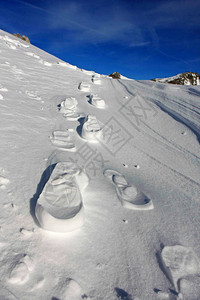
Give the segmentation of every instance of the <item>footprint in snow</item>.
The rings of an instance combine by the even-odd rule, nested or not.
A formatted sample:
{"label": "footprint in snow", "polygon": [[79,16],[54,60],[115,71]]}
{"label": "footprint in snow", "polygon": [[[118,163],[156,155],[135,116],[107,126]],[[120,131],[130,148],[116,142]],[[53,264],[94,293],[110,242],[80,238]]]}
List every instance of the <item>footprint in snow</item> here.
{"label": "footprint in snow", "polygon": [[90,98],[89,102],[90,104],[98,108],[103,109],[105,108],[105,101],[96,94],[92,94],[90,95],[89,96],[89,100]]}
{"label": "footprint in snow", "polygon": [[106,177],[115,185],[116,189],[117,195],[122,205],[126,208],[134,210],[150,210],[154,208],[153,202],[142,192],[136,188],[136,186],[128,184],[124,176],[117,172],[113,170],[105,170],[104,172],[104,176]]}
{"label": "footprint in snow", "polygon": [[68,97],[63,101],[61,102],[59,111],[61,112],[66,119],[71,121],[75,121],[81,117],[82,116],[78,113],[76,113],[78,102],[75,97]]}
{"label": "footprint in snow", "polygon": [[192,277],[194,278],[190,278],[182,279],[180,281],[180,292],[183,296],[183,299],[192,300],[199,300],[200,298],[200,277]]}
{"label": "footprint in snow", "polygon": [[64,162],[60,163],[57,163],[49,179],[45,185],[43,190],[36,204],[35,211],[35,215],[41,227],[46,230],[56,232],[70,232],[80,228],[84,222],[84,216],[82,199],[82,195],[81,191],[87,186],[89,181],[86,173],[73,162]]}
{"label": "footprint in snow", "polygon": [[76,151],[76,147],[74,142],[69,131],[68,130],[62,131],[61,131],[58,130],[53,132],[51,137],[50,138],[51,141],[53,145],[57,147],[61,150],[67,151],[74,152]]}
{"label": "footprint in snow", "polygon": [[67,279],[64,287],[63,288],[63,292],[62,299],[65,300],[80,300],[85,299],[89,300],[91,298],[89,297],[83,293],[83,291],[80,285],[74,280],[70,278],[68,279]]}
{"label": "footprint in snow", "polygon": [[78,87],[80,91],[87,92],[91,91],[90,90],[90,84],[89,84],[86,82],[82,82],[78,85],[80,86]]}
{"label": "footprint in snow", "polygon": [[[161,262],[163,266],[167,276],[170,280],[174,287],[177,292],[181,292],[185,298],[185,294],[192,294],[196,289],[198,292],[198,296],[200,296],[200,287],[198,290],[197,286],[200,286],[200,263],[198,258],[191,248],[186,247],[179,245],[173,246],[165,246],[161,253]],[[190,299],[194,300],[196,297]],[[183,299],[189,299],[188,297]]]}
{"label": "footprint in snow", "polygon": [[33,263],[28,255],[24,255],[22,258],[14,262],[9,273],[9,282],[12,284],[17,284],[21,285],[26,283],[29,280],[30,276],[30,272],[32,272],[34,268],[34,267]]}
{"label": "footprint in snow", "polygon": [[88,115],[85,119],[82,128],[81,136],[82,138],[87,140],[87,141],[96,143],[100,141],[98,140],[101,140],[103,136],[102,127],[96,117],[97,116],[92,115]]}
{"label": "footprint in snow", "polygon": [[60,108],[60,112],[62,113],[66,113],[69,111],[67,110],[72,110],[72,111],[76,110],[78,103],[78,102],[75,97],[69,97],[67,98],[61,102]]}
{"label": "footprint in snow", "polygon": [[101,85],[101,79],[98,77],[93,76],[92,81],[93,83],[97,85]]}

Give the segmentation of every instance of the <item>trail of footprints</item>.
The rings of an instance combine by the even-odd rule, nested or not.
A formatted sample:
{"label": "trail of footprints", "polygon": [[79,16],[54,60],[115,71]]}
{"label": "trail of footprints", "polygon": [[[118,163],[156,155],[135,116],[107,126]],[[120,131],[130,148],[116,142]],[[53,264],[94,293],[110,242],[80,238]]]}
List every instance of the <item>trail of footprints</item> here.
{"label": "trail of footprints", "polygon": [[[41,227],[47,230],[58,232],[68,232],[80,228],[83,224],[84,220],[83,211],[82,190],[88,185],[89,181],[88,177],[84,170],[80,168],[73,162],[61,162],[56,165],[37,202],[35,210],[35,214]],[[50,138],[52,144],[61,150],[76,152],[76,146],[74,140],[74,136],[75,132],[71,129],[64,130],[66,131],[57,130],[53,132]],[[81,137],[90,142],[98,142],[98,139],[101,138],[102,128],[94,115],[86,115],[81,132]],[[83,113],[77,112],[78,101],[73,97],[69,97],[61,102],[59,110],[67,120],[78,120]],[[80,91],[90,91],[90,85],[82,82],[79,86]]]}
{"label": "trail of footprints", "polygon": [[[83,204],[81,194],[81,189],[86,187],[89,181],[85,172],[74,163],[70,162],[59,162],[56,166],[44,188],[42,193],[39,198],[36,207],[36,215],[41,227],[51,231],[70,231],[74,228],[82,226],[83,222],[83,218],[81,217]],[[104,176],[114,184],[119,201],[123,207],[134,210],[150,210],[154,208],[152,200],[147,197],[142,191],[138,190],[136,186],[129,184],[126,180],[123,175],[113,170],[104,170]],[[95,115],[88,114],[84,119],[80,134],[81,138],[90,143],[97,143],[101,141],[103,136],[103,125],[97,119]],[[76,148],[75,137],[78,133],[71,129],[64,130],[55,130],[50,137],[52,144],[60,150],[75,152]],[[83,113],[78,113],[78,102],[76,98],[72,97],[68,97],[60,103],[59,110],[67,120],[77,120]],[[105,108],[105,101],[96,95],[92,93],[89,97],[91,101],[90,104],[91,104],[98,108]],[[81,82],[77,88],[82,92],[90,92],[91,85],[85,82]],[[101,78],[92,73],[92,82],[96,84],[101,84]],[[82,183],[80,187],[80,182]]]}

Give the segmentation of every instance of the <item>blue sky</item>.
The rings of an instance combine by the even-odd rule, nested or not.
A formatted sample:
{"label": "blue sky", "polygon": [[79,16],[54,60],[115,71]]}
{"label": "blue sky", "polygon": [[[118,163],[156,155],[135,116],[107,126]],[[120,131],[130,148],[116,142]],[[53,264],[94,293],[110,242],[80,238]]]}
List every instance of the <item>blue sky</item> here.
{"label": "blue sky", "polygon": [[94,70],[99,73],[106,74],[117,71],[125,76],[136,79],[151,79],[157,77],[168,77],[186,71],[200,72],[200,1],[196,0],[134,0],[130,1],[122,0],[82,0],[78,1],[58,0],[0,0],[0,8],[1,14],[0,23],[2,29],[11,33],[18,33],[27,35],[30,39],[32,44],[60,58],[81,68]]}

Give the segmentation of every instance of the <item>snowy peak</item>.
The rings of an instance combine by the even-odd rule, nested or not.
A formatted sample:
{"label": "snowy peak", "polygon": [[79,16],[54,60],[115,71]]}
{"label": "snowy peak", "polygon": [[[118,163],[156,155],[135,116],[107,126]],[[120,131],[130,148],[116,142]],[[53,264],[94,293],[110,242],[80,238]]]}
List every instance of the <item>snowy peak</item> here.
{"label": "snowy peak", "polygon": [[184,73],[178,74],[175,76],[170,77],[166,78],[156,78],[151,81],[154,81],[163,83],[167,83],[181,85],[200,85],[200,75],[198,73],[190,72],[186,72]]}

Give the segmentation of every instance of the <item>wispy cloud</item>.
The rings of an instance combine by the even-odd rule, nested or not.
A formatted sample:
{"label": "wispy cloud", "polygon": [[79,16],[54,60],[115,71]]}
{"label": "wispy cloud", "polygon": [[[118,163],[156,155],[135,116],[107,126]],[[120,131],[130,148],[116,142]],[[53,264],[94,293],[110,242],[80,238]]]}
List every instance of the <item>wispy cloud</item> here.
{"label": "wispy cloud", "polygon": [[[55,41],[57,33],[62,32],[63,38],[63,44],[78,44],[82,45],[86,44],[101,45],[105,43],[116,43],[130,48],[147,47],[151,46],[157,50],[163,51],[163,55],[166,54],[162,46],[166,35],[162,35],[162,30],[181,30],[179,31],[200,29],[199,18],[200,2],[195,0],[174,1],[156,1],[156,0],[140,2],[136,1],[106,0],[85,1],[81,0],[77,1],[73,0],[63,1],[65,0],[49,1],[47,0],[35,2],[31,2],[23,0],[12,0],[27,8],[28,13],[25,17],[30,19],[30,23],[38,22],[42,32],[46,31],[50,34],[55,34]],[[35,26],[27,25],[32,34],[37,33]],[[178,44],[178,37],[167,37]],[[40,18],[38,16],[39,12]]]}
{"label": "wispy cloud", "polygon": [[49,18],[48,21],[52,29],[56,29],[69,30],[73,32],[73,40],[84,42],[94,42],[101,43],[113,41],[124,42],[128,44],[133,44],[133,39],[135,40],[135,44],[142,45],[146,42],[139,26],[137,26],[134,20],[134,16],[124,7],[120,1],[113,2],[113,1],[108,2],[102,1],[105,5],[98,5],[99,1],[95,2],[90,1],[86,3],[80,2],[70,2],[64,3],[55,8],[49,7],[49,11],[53,12],[54,18]]}
{"label": "wispy cloud", "polygon": [[150,41],[138,42],[135,41],[131,42],[129,46],[133,48],[136,47],[142,47],[150,45],[152,43]]}
{"label": "wispy cloud", "polygon": [[15,2],[26,6],[30,8],[38,10],[46,13],[47,11],[39,6],[36,5],[22,0],[14,0]]}
{"label": "wispy cloud", "polygon": [[[134,2],[114,1],[100,1],[59,1],[57,6],[52,6],[50,1],[46,8],[47,11],[46,20],[51,29],[56,30],[62,30],[70,32],[71,39],[75,42],[88,43],[101,43],[117,41],[131,47],[141,47],[148,46],[151,42],[155,48],[159,48],[159,43],[160,37],[158,31],[167,28],[173,28],[173,26],[184,29],[199,26],[199,19],[198,12],[200,9],[200,2],[192,0],[188,1],[160,1],[162,2],[152,1],[153,5],[136,8]],[[190,21],[187,20],[190,15]]]}

